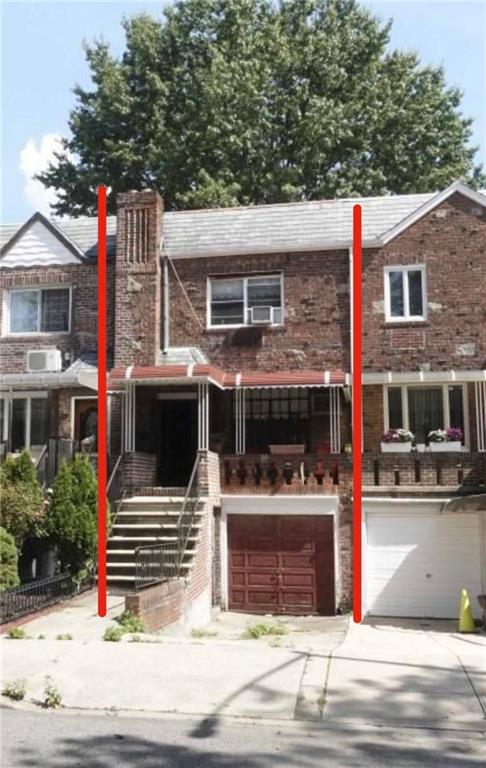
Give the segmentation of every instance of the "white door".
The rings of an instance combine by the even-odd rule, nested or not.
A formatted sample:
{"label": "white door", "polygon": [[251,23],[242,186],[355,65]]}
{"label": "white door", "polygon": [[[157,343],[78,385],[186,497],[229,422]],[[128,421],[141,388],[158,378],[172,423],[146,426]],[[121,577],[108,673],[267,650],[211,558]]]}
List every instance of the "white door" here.
{"label": "white door", "polygon": [[468,589],[474,613],[479,616],[476,596],[481,592],[480,539],[479,515],[475,514],[434,514],[424,506],[422,510],[415,508],[412,514],[371,511],[367,512],[366,549],[365,557],[366,569],[366,592],[367,612],[373,615],[407,617],[458,618],[460,594],[462,588]]}

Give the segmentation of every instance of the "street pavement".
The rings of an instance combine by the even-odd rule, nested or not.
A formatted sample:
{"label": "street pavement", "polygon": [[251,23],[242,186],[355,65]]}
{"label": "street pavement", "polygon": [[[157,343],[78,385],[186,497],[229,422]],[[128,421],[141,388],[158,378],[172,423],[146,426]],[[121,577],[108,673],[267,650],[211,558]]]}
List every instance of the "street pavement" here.
{"label": "street pavement", "polygon": [[324,723],[250,721],[222,719],[214,732],[208,733],[197,719],[171,716],[150,717],[143,715],[134,718],[117,715],[73,715],[62,713],[7,711],[2,711],[2,765],[10,768],[484,768],[486,760],[486,738],[478,732],[395,728],[391,729],[329,726]]}

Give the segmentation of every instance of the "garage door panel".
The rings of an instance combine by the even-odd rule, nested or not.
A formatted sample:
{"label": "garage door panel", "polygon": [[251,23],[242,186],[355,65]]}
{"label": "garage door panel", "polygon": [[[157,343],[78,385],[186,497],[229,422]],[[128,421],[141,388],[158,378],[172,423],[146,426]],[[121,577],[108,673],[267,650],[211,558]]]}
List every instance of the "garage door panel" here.
{"label": "garage door panel", "polygon": [[334,563],[333,518],[325,516],[276,516],[232,515],[228,518],[229,578],[229,607],[253,612],[294,613],[334,613]]}
{"label": "garage door panel", "polygon": [[370,614],[394,616],[420,616],[434,618],[457,618],[461,588],[467,588],[473,596],[480,591],[480,548],[478,516],[470,514],[450,515],[431,514],[424,511],[423,517],[416,514],[400,516],[368,513],[367,521],[366,574],[367,607]]}

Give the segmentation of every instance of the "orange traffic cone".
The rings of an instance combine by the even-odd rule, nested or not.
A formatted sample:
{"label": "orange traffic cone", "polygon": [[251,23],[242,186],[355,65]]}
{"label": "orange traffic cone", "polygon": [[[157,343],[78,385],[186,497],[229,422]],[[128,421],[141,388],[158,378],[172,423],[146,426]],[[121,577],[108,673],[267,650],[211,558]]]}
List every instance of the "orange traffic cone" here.
{"label": "orange traffic cone", "polygon": [[463,589],[461,593],[459,623],[459,632],[464,633],[468,633],[475,632],[475,624],[471,608],[469,595],[466,589]]}

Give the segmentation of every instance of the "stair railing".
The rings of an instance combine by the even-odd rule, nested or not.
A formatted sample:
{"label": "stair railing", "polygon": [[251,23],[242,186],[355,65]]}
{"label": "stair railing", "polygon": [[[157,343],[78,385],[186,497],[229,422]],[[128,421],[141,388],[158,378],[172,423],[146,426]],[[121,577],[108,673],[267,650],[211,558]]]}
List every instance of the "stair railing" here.
{"label": "stair railing", "polygon": [[122,462],[123,456],[121,453],[117,458],[107,484],[107,497],[110,505],[111,519],[112,524],[114,523],[119,510],[124,498],[126,492],[124,487]]}
{"label": "stair railing", "polygon": [[180,573],[188,542],[192,532],[194,523],[194,519],[199,503],[199,492],[198,473],[200,461],[200,454],[198,453],[194,464],[187,489],[184,498],[178,520],[177,528],[178,540],[178,571]]}

